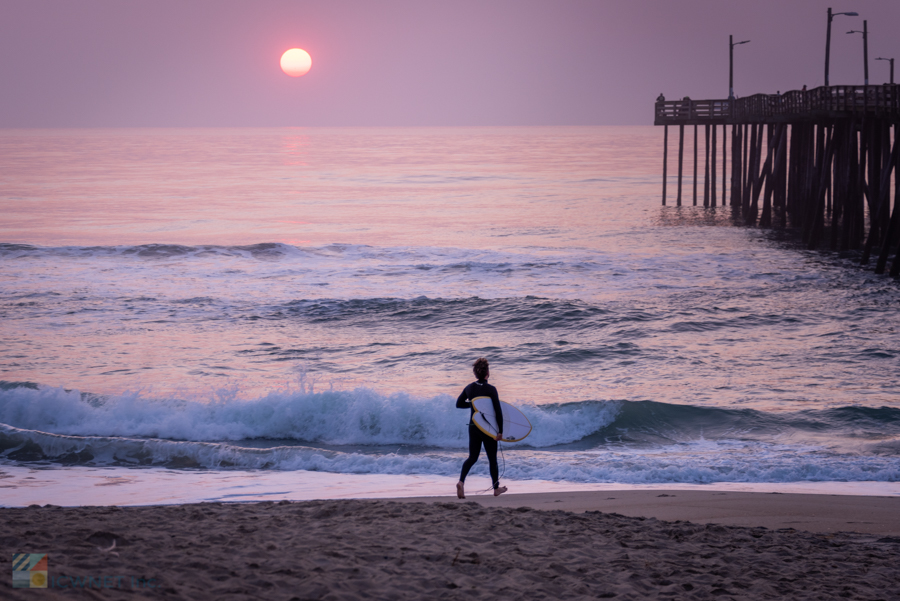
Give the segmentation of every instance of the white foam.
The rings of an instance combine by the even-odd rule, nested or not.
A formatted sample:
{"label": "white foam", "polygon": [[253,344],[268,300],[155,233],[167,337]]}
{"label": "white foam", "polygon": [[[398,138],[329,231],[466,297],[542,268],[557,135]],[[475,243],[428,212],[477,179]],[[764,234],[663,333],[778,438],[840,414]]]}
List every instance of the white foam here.
{"label": "white foam", "polygon": [[[125,437],[145,437],[191,441],[236,441],[261,438],[303,441],[334,445],[414,445],[448,448],[466,448],[468,412],[456,408],[454,399],[446,394],[424,399],[404,393],[382,395],[366,387],[347,391],[308,392],[286,389],[251,400],[225,399],[205,402],[174,399],[149,399],[137,394],[127,394],[86,402],[77,391],[45,387],[34,389],[21,387],[0,392],[0,423],[23,429],[78,436]],[[619,402],[589,404],[566,410],[553,406],[528,405],[522,408],[535,427],[534,434],[527,440],[531,447],[545,447],[573,442],[613,422],[619,409]]]}
{"label": "white foam", "polygon": [[[740,441],[719,441],[714,443],[702,442],[650,449],[609,449],[573,452],[530,449],[502,444],[502,477],[518,480],[542,480],[575,483],[681,484],[842,481],[900,482],[900,467],[892,457],[834,453],[819,448]],[[173,466],[227,471],[253,469],[284,471],[311,471],[331,473],[442,476],[451,477],[457,473],[466,454],[460,450],[423,449],[413,452],[342,451],[300,446],[282,446],[271,448],[247,448],[234,444],[109,437],[75,437],[20,430],[4,426],[0,433],[19,444],[3,454],[8,459],[28,443],[32,452],[38,446],[49,460],[71,461],[73,456],[80,454],[79,463],[91,465]],[[473,470],[474,475],[487,471],[487,461],[482,457]]]}
{"label": "white foam", "polygon": [[[21,466],[2,466],[5,487],[1,507],[24,507],[34,504],[68,506],[131,506],[210,502],[235,502],[362,498],[380,498],[453,496],[456,477],[403,475],[333,474],[304,471],[287,472],[269,471],[176,471],[161,469],[74,467],[51,469],[32,469]],[[900,483],[858,482],[783,483],[694,485],[687,484],[633,485],[619,483],[583,484],[534,480],[530,481],[503,480],[514,493],[539,493],[573,491],[605,491],[634,489],[665,490],[701,490],[890,496],[900,495]],[[477,496],[477,491],[490,488],[489,478],[472,476],[468,481],[469,496]]]}
{"label": "white foam", "polygon": [[[221,398],[208,402],[174,399],[147,399],[135,393],[101,400],[84,399],[78,392],[46,387],[36,389],[20,387],[0,392],[1,436],[5,437],[4,461],[57,461],[96,465],[146,465],[225,469],[303,470],[336,473],[451,476],[458,473],[467,443],[468,412],[457,409],[453,398],[443,394],[425,399],[401,393],[386,396],[369,389],[319,392],[284,390],[251,400]],[[696,440],[661,446],[630,446],[606,443],[590,450],[563,450],[550,448],[576,441],[614,422],[622,405],[616,402],[592,402],[542,406],[521,406],[536,428],[525,444],[503,445],[505,477],[520,480],[546,480],[576,483],[620,482],[634,484],[741,482],[857,481],[900,482],[900,468],[893,453],[842,453],[816,445],[752,440]],[[247,439],[285,440],[285,444],[268,448],[248,448]],[[484,458],[474,467],[477,474],[487,469]]]}

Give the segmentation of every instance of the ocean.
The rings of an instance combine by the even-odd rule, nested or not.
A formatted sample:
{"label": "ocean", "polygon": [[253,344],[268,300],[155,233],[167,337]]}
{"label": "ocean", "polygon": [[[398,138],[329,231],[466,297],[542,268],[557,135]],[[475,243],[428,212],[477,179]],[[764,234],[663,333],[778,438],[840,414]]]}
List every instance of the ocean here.
{"label": "ocean", "polygon": [[[74,488],[78,504],[103,504],[110,489],[77,487],[84,478],[145,483],[129,492],[128,503],[290,497],[289,482],[302,482],[306,496],[353,495],[353,486],[334,493],[334,481],[373,483],[379,494],[451,494],[466,452],[468,412],[454,408],[477,357],[487,357],[501,398],[522,408],[534,426],[525,441],[502,445],[502,480],[512,491],[591,486],[860,486],[874,494],[900,494],[900,286],[857,266],[853,255],[806,251],[781,233],[740,226],[729,207],[661,207],[662,130],[643,127],[174,129],[0,130],[0,479],[0,506],[58,500]],[[490,487],[484,456],[469,476],[475,487]],[[691,204],[690,160],[684,190]],[[209,482],[227,481],[237,494]]]}

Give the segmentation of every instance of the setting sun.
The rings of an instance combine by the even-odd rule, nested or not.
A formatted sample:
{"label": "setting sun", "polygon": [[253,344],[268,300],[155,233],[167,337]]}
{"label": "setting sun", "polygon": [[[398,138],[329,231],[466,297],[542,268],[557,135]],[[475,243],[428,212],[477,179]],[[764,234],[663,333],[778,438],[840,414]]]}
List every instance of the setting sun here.
{"label": "setting sun", "polygon": [[293,48],[286,51],[282,56],[280,62],[282,70],[288,75],[294,77],[298,77],[307,73],[311,67],[311,57],[305,50],[297,48]]}

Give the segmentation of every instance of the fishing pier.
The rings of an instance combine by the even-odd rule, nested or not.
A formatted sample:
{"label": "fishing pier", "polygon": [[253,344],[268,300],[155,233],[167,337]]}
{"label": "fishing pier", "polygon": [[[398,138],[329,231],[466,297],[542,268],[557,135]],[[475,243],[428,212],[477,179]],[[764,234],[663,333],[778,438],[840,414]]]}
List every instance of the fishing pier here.
{"label": "fishing pier", "polygon": [[[664,142],[662,204],[667,204],[669,126],[678,126],[677,185],[676,206],[683,205],[684,126],[693,126],[693,205],[698,205],[698,148],[703,147],[702,206],[717,207],[717,155],[721,152],[721,206],[728,204],[747,226],[797,228],[808,249],[862,250],[861,263],[866,264],[876,255],[875,273],[884,273],[892,253],[890,276],[900,276],[900,202],[900,150],[898,146],[898,126],[900,122],[900,85],[887,84],[876,86],[828,86],[773,95],[760,94],[738,99],[706,100],[656,100],[654,125],[665,126]],[[698,127],[703,125],[703,142],[698,140]],[[716,149],[719,130],[721,149]]]}

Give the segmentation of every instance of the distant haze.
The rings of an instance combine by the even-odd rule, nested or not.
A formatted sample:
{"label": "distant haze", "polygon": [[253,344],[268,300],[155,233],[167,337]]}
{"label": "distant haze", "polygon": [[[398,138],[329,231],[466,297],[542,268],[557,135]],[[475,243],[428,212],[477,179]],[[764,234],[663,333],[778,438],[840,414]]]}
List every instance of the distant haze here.
{"label": "distant haze", "polygon": [[[426,0],[233,1],[229,0],[0,0],[0,127],[191,126],[619,125],[652,123],[652,102],[661,91],[669,98],[724,98],[728,87],[728,35],[752,42],[735,48],[735,92],[741,96],[823,85],[826,9],[860,12],[860,17],[836,17],[832,34],[831,84],[863,84],[862,36],[844,32],[861,28],[865,17],[869,26],[870,83],[879,84],[888,80],[888,63],[875,57],[900,57],[900,2],[894,0],[835,2],[816,0],[459,0],[441,2]],[[312,71],[300,78],[287,77],[278,66],[281,54],[290,47],[305,48],[313,57]]]}

